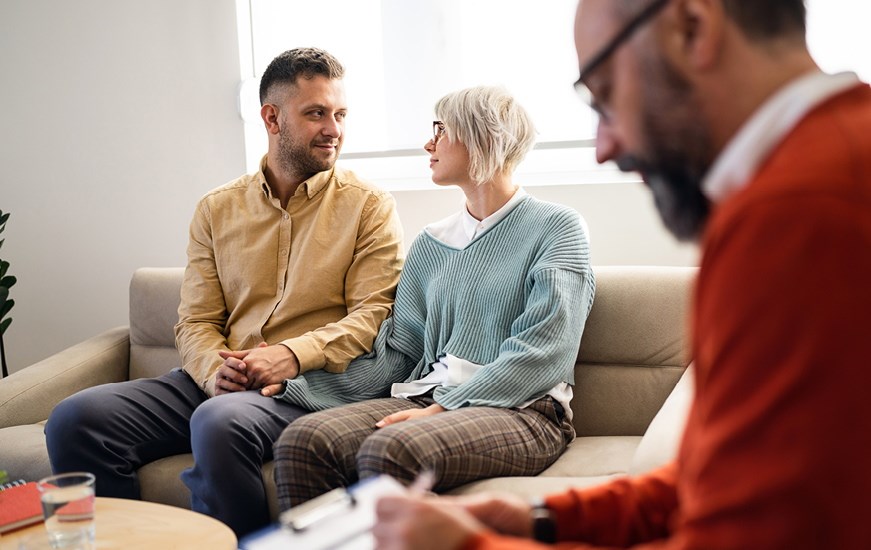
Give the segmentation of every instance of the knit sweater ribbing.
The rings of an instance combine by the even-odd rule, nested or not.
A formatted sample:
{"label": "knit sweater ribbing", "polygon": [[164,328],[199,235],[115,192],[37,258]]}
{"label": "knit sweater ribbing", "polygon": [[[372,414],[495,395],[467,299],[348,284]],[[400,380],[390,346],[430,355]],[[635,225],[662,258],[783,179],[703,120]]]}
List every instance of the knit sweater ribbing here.
{"label": "knit sweater ribbing", "polygon": [[526,196],[503,220],[462,249],[450,247],[424,232],[417,237],[410,250],[399,283],[393,315],[382,324],[372,352],[351,362],[344,374],[310,371],[288,382],[282,398],[313,411],[362,400],[387,396],[393,383],[420,379],[441,356],[448,353],[484,366],[467,381],[455,387],[438,387],[434,395],[437,402],[449,410],[465,406],[514,407],[543,395],[560,382],[573,383],[573,371],[582,332],[594,298],[595,284],[589,257],[589,248],[576,211]]}

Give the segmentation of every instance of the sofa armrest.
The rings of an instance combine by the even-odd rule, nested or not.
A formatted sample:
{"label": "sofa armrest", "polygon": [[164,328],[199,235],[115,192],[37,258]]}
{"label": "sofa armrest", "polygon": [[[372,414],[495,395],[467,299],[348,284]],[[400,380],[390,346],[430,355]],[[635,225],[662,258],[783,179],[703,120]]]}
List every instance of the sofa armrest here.
{"label": "sofa armrest", "polygon": [[0,428],[33,423],[45,420],[55,405],[65,398],[82,389],[100,384],[127,380],[129,369],[129,330],[127,326],[111,329],[27,367],[0,380]]}

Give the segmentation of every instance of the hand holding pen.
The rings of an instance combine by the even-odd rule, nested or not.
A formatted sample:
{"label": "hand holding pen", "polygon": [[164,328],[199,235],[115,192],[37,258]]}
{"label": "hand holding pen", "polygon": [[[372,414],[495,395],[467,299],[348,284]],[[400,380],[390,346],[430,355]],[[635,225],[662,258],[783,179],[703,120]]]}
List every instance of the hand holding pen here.
{"label": "hand holding pen", "polygon": [[449,550],[460,547],[470,536],[487,528],[462,508],[449,500],[431,496],[430,491],[435,481],[435,474],[430,470],[423,470],[403,495],[394,495],[382,497],[376,504],[376,522],[372,532],[378,549],[393,550]]}

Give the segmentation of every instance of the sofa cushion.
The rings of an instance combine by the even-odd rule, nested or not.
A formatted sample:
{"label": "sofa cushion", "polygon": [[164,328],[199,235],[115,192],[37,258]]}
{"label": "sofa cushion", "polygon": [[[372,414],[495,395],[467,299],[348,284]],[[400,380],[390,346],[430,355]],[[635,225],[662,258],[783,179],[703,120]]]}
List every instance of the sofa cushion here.
{"label": "sofa cushion", "polygon": [[579,436],[642,436],[669,393],[674,387],[685,369],[685,365],[642,366],[622,364],[586,364],[576,369],[575,394],[572,401],[573,422]]}
{"label": "sofa cushion", "polygon": [[52,474],[48,457],[44,433],[44,422],[39,423],[13,426],[0,429],[0,447],[3,451],[0,461],[0,469],[6,470],[10,479],[23,479],[27,481],[35,481]]}
{"label": "sofa cushion", "polygon": [[632,460],[629,470],[630,474],[639,474],[649,471],[674,459],[680,443],[694,395],[694,378],[692,364],[686,370],[652,421],[640,442]]}
{"label": "sofa cushion", "polygon": [[[193,455],[188,453],[168,457],[156,460],[141,467],[137,472],[140,484],[142,500],[175,506],[183,508],[190,508],[190,492],[180,478],[181,473],[194,465]],[[269,508],[270,517],[274,521],[278,518],[277,493],[273,478],[274,463],[271,461],[263,465],[262,472]]]}
{"label": "sofa cushion", "polygon": [[597,288],[593,306],[582,337],[579,353],[579,363],[650,366],[655,367],[666,365],[685,367],[687,363],[688,325],[686,316],[691,296],[691,282],[698,271],[694,268],[647,266],[595,266]]}
{"label": "sofa cushion", "polygon": [[575,476],[561,477],[505,477],[486,479],[467,484],[448,492],[448,494],[465,494],[491,492],[508,492],[529,499],[555,493],[563,492],[568,488],[584,488],[602,484],[620,476],[618,475],[602,476],[580,477]]}
{"label": "sofa cushion", "polygon": [[178,311],[184,268],[141,268],[134,273],[130,285],[130,361],[129,378],[157,377],[181,365],[180,355],[175,347],[174,327],[178,321]]}
{"label": "sofa cushion", "polygon": [[582,477],[601,476],[626,473],[631,463],[632,458],[641,439],[641,436],[591,436],[576,438],[558,460],[538,475],[546,477],[567,477],[578,476]]}
{"label": "sofa cushion", "polygon": [[687,320],[691,283],[697,272],[695,268],[601,266],[595,269],[597,287],[595,300],[584,330],[575,371],[575,388],[572,404],[574,426],[579,436],[641,436],[680,377],[689,361]]}
{"label": "sofa cushion", "polygon": [[144,465],[136,471],[139,479],[141,496],[142,500],[175,506],[183,508],[190,508],[190,492],[181,480],[180,475],[183,470],[193,466],[193,454],[180,454],[159,459]]}

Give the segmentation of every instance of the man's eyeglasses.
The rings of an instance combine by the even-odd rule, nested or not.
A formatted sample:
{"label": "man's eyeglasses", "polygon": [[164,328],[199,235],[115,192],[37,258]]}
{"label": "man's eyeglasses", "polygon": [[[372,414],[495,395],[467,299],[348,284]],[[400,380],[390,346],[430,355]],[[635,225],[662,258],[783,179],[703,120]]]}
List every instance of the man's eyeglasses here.
{"label": "man's eyeglasses", "polygon": [[445,134],[445,126],[443,122],[439,121],[433,121],[433,137],[432,139],[433,145],[436,145]]}
{"label": "man's eyeglasses", "polygon": [[670,0],[655,0],[628,21],[620,31],[583,66],[579,70],[579,77],[574,84],[574,88],[580,97],[605,121],[609,121],[611,117],[606,107],[597,102],[592,93],[585,82],[587,78],[624,44],[628,41],[641,26],[650,21]]}

